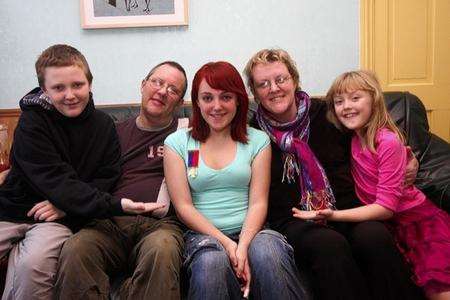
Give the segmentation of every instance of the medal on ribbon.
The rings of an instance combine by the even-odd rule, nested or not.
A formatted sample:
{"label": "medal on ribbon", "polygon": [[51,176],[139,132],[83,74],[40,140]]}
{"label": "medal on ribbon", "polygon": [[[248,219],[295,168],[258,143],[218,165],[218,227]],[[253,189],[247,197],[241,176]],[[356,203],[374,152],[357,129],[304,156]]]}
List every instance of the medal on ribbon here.
{"label": "medal on ribbon", "polygon": [[192,178],[194,178],[197,176],[199,160],[199,150],[188,150],[188,176]]}

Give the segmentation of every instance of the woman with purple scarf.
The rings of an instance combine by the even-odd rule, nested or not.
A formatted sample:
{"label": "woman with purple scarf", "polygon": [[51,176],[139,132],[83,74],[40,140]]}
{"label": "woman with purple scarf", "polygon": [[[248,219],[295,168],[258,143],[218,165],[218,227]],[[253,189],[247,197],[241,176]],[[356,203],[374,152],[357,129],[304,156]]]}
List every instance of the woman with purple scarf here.
{"label": "woman with purple scarf", "polygon": [[[350,170],[350,136],[337,130],[326,118],[326,103],[316,99],[312,99],[299,87],[299,74],[294,62],[286,51],[279,49],[264,49],[255,54],[248,62],[244,72],[248,79],[248,85],[259,105],[256,113],[251,122],[252,126],[263,130],[270,136],[272,147],[271,180],[269,199],[268,222],[272,228],[284,234],[294,249],[296,262],[300,270],[304,270],[309,277],[312,290],[316,299],[423,299],[423,295],[410,279],[411,274],[403,260],[389,232],[381,222],[369,221],[358,223],[342,223],[336,224],[304,221],[293,217],[293,209],[314,210],[326,208],[341,209],[353,207],[358,205]],[[404,181],[411,183],[415,178],[415,161],[408,165],[414,175]]]}

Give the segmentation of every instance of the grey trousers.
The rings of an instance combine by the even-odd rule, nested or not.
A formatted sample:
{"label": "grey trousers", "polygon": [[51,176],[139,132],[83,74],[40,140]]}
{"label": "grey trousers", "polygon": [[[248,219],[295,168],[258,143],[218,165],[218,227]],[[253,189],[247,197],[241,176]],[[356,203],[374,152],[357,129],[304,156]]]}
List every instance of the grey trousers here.
{"label": "grey trousers", "polygon": [[54,222],[34,223],[17,223],[0,221],[0,259],[9,254],[8,267],[4,293],[1,300],[20,299],[52,299],[56,277],[57,264],[61,248],[63,244],[72,234],[71,230],[65,226]]}

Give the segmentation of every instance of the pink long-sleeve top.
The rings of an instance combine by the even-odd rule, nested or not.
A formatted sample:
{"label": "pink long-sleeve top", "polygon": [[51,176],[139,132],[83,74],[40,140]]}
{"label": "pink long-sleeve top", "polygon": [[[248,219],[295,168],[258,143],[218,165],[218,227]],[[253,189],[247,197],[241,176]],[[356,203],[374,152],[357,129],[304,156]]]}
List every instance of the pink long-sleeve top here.
{"label": "pink long-sleeve top", "polygon": [[351,170],[356,186],[356,193],[361,202],[365,204],[378,204],[395,212],[401,212],[416,206],[426,200],[426,196],[414,186],[404,186],[404,181],[407,159],[407,149],[393,132],[385,128],[378,130],[376,138],[376,153],[371,152],[368,148],[363,148],[359,137],[356,133],[352,139],[352,166]]}

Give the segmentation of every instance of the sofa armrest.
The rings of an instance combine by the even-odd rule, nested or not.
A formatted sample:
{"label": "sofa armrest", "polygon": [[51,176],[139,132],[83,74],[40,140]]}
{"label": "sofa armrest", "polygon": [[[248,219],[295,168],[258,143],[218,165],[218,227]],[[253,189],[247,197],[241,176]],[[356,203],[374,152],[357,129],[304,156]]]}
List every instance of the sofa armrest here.
{"label": "sofa armrest", "polygon": [[450,145],[445,141],[434,134],[430,134],[430,140],[425,150],[419,158],[418,156],[419,164],[419,170],[415,184],[420,189],[437,205],[444,210],[450,213]]}
{"label": "sofa armrest", "polygon": [[419,169],[415,185],[420,189],[437,205],[448,212],[450,212],[450,145],[445,141],[430,132],[425,108],[419,97],[407,92],[385,92],[384,94],[388,110],[393,119],[405,135],[408,144],[412,149],[419,161]]}

